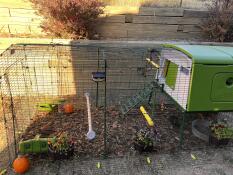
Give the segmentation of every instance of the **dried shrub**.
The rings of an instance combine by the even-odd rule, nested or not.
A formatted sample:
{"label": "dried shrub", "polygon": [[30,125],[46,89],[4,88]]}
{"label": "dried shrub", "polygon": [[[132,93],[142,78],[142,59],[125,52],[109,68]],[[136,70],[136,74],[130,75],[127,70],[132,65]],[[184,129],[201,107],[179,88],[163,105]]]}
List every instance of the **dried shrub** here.
{"label": "dried shrub", "polygon": [[91,38],[95,32],[94,27],[97,19],[99,15],[103,13],[103,3],[97,0],[29,0],[34,4],[34,8],[38,10],[38,13],[44,17],[44,21],[42,22],[41,26],[44,32],[48,33],[51,35],[56,37],[77,39],[83,37],[87,38]]}
{"label": "dried shrub", "polygon": [[208,37],[210,40],[220,42],[228,42],[233,41],[233,0],[211,0],[213,1],[209,7],[209,15],[208,17],[201,26],[204,32]]}

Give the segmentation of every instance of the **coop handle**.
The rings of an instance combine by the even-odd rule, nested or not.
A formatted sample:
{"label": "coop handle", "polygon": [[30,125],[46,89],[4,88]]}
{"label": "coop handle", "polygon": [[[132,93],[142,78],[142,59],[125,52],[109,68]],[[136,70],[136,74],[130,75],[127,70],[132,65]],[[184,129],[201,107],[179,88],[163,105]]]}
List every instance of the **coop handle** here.
{"label": "coop handle", "polygon": [[50,106],[40,105],[39,106],[39,107],[44,108],[48,108]]}
{"label": "coop handle", "polygon": [[149,126],[153,127],[154,126],[154,122],[153,121],[143,106],[142,107],[141,105],[140,110],[145,118]]}
{"label": "coop handle", "polygon": [[158,69],[161,67],[153,61],[148,58],[145,59],[152,65]]}

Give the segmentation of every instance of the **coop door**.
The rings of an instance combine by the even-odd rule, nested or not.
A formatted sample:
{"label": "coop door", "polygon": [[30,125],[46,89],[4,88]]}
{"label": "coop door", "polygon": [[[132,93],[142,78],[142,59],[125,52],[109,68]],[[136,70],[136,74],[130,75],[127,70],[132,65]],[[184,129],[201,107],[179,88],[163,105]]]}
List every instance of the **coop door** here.
{"label": "coop door", "polygon": [[168,60],[166,60],[164,68],[164,75],[166,84],[172,89],[173,89],[174,91],[176,82],[178,70],[178,65],[177,65],[174,63]]}
{"label": "coop door", "polygon": [[225,72],[227,73],[218,73],[214,76],[213,80],[212,87],[211,97],[213,101],[218,102],[232,102],[233,100],[233,73]]}

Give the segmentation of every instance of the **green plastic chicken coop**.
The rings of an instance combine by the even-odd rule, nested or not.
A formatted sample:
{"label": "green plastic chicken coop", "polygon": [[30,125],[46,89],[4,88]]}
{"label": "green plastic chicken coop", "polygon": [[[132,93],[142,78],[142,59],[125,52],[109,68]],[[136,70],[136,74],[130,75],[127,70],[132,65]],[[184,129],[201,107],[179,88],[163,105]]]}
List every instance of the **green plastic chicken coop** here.
{"label": "green plastic chicken coop", "polygon": [[233,111],[233,47],[215,46],[193,45],[169,45],[164,45],[160,53],[158,76],[158,82],[163,85],[164,91],[187,112],[210,111]]}

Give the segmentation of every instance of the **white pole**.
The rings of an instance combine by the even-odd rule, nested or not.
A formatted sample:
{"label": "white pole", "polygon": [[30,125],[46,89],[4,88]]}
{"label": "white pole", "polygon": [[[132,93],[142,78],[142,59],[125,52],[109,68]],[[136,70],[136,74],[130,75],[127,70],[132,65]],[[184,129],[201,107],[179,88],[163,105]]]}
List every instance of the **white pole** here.
{"label": "white pole", "polygon": [[89,93],[85,93],[85,95],[87,102],[87,106],[88,118],[88,122],[89,130],[87,134],[88,141],[89,140],[93,140],[95,138],[96,134],[93,130],[92,125],[91,113],[90,104],[90,97],[89,99],[90,95]]}

